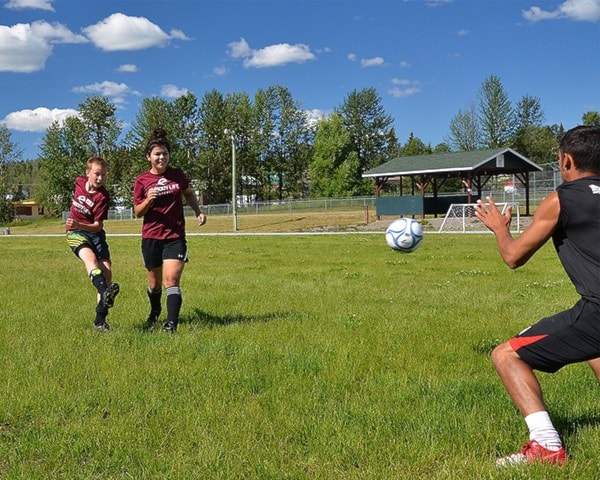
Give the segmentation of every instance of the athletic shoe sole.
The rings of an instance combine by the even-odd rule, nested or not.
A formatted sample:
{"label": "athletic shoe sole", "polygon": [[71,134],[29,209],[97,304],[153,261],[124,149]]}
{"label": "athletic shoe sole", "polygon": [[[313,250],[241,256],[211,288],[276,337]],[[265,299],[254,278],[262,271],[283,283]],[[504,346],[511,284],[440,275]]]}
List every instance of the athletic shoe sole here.
{"label": "athletic shoe sole", "polygon": [[113,307],[115,298],[119,294],[120,290],[120,286],[116,283],[112,283],[102,295],[102,302],[105,307],[109,308]]}

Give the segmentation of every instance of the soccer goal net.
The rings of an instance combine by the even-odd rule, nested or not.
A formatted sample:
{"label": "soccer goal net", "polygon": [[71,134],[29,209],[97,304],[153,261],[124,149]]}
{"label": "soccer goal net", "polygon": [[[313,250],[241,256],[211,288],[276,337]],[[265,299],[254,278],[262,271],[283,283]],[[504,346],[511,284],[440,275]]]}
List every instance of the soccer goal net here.
{"label": "soccer goal net", "polygon": [[[445,216],[438,233],[478,233],[489,232],[488,228],[476,217],[475,210],[476,204],[451,204]],[[513,219],[511,223],[511,230],[517,233],[521,231],[519,208],[518,203],[495,203],[502,213],[505,213],[507,207],[512,204],[512,215]]]}

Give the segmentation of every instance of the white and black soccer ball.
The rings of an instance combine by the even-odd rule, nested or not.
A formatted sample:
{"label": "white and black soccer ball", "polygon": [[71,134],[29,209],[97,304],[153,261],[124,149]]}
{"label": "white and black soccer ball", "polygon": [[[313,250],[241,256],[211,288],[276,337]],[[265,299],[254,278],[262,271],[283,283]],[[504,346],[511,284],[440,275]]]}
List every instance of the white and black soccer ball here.
{"label": "white and black soccer ball", "polygon": [[416,220],[409,218],[401,218],[392,222],[387,228],[385,236],[388,246],[397,251],[408,253],[412,252],[418,248],[422,242],[423,238],[423,230],[421,224]]}

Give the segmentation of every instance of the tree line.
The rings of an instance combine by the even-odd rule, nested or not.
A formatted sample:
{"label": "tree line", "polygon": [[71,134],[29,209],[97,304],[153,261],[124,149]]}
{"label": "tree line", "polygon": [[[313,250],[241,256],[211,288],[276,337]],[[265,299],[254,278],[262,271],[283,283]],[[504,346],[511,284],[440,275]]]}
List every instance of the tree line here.
{"label": "tree line", "polygon": [[[373,190],[372,182],[361,177],[364,172],[398,156],[402,156],[503,147],[511,147],[538,164],[555,162],[557,140],[563,131],[562,125],[546,125],[540,98],[525,94],[514,106],[505,91],[499,77],[492,75],[483,82],[475,97],[450,120],[448,136],[439,145],[426,144],[411,132],[405,142],[398,141],[393,125],[394,119],[384,111],[380,97],[374,88],[352,91],[329,116],[314,121],[285,87],[278,85],[259,90],[252,98],[245,92],[224,95],[216,90],[208,91],[200,100],[191,92],[170,101],[158,97],[144,98],[128,131],[123,134],[124,125],[116,116],[116,106],[106,97],[90,96],[78,105],[79,116],[67,118],[64,122],[55,122],[48,128],[41,144],[39,157],[34,160],[22,160],[22,153],[11,139],[9,130],[0,124],[0,223],[13,220],[12,202],[34,197],[51,215],[69,209],[75,176],[83,174],[87,159],[92,155],[102,155],[110,164],[108,188],[114,202],[131,205],[133,179],[149,167],[142,150],[153,128],[160,126],[169,132],[172,143],[171,164],[185,170],[192,180],[192,185],[204,204],[226,203],[232,200],[232,147],[236,151],[237,195],[256,200],[281,200],[294,198],[369,195]],[[600,113],[587,111],[582,118],[583,124],[600,125]]]}

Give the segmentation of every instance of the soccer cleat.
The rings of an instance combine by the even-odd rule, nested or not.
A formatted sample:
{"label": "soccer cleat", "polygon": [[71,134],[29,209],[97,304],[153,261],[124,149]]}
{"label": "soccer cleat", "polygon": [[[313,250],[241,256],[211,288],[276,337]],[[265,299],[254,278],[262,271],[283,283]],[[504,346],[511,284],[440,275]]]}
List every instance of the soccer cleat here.
{"label": "soccer cleat", "polygon": [[505,466],[518,464],[539,463],[556,464],[554,465],[562,466],[566,460],[566,453],[564,447],[562,447],[558,450],[550,450],[544,447],[534,440],[533,440],[523,446],[521,452],[515,453],[503,458],[498,459],[495,464],[498,466]]}
{"label": "soccer cleat", "polygon": [[116,283],[112,283],[102,294],[101,298],[102,302],[105,307],[110,308],[114,306],[114,301],[120,290],[120,286]]}
{"label": "soccer cleat", "polygon": [[109,324],[105,321],[100,321],[102,322],[94,323],[94,328],[98,331],[102,332],[106,332],[110,330],[110,328]]}
{"label": "soccer cleat", "polygon": [[151,311],[145,323],[145,328],[150,331],[154,330],[155,325],[157,322],[159,318],[160,314],[160,312]]}
{"label": "soccer cleat", "polygon": [[166,333],[172,334],[176,333],[177,329],[177,325],[173,322],[169,321],[166,321],[163,325],[163,331]]}

